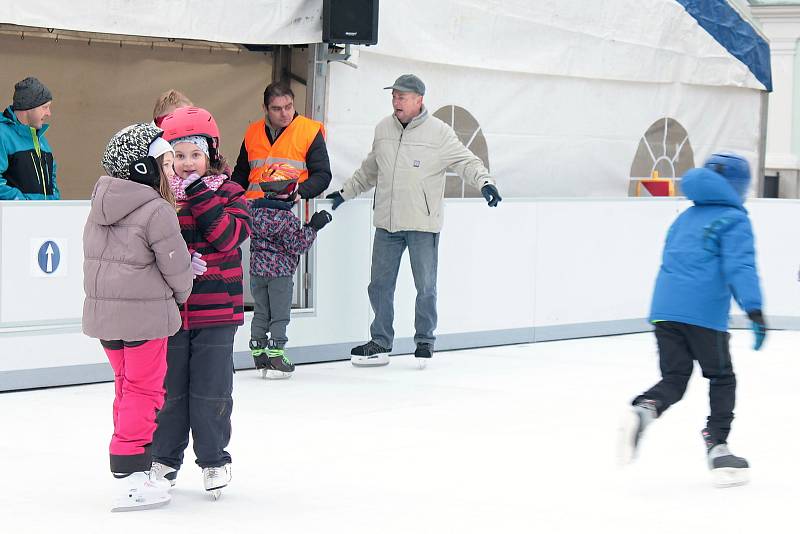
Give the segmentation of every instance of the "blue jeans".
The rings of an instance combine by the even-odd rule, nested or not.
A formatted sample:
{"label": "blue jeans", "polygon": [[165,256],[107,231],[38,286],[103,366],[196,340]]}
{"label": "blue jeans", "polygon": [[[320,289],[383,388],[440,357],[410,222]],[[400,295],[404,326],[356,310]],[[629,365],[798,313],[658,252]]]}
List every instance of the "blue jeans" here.
{"label": "blue jeans", "polygon": [[368,290],[370,301],[375,317],[370,327],[371,339],[383,347],[391,348],[394,340],[393,320],[394,316],[394,296],[399,268],[403,253],[408,247],[413,277],[417,292],[415,308],[415,343],[434,343],[435,339],[433,333],[437,325],[436,293],[439,233],[409,231],[389,232],[377,227],[374,239],[371,270],[371,278]]}
{"label": "blue jeans", "polygon": [[157,415],[158,425],[153,438],[152,459],[176,469],[180,469],[191,431],[196,462],[201,467],[217,467],[231,462],[231,456],[226,450],[231,434],[231,426],[233,375],[233,341],[237,327],[228,325],[190,330],[180,330],[168,339],[167,370],[165,381],[166,397],[162,410]]}

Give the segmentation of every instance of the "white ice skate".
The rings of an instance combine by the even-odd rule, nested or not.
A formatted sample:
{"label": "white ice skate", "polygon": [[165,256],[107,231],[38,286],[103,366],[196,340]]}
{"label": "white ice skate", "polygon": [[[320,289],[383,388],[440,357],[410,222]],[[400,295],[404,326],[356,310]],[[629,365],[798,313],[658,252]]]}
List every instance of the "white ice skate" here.
{"label": "white ice skate", "polygon": [[204,487],[212,496],[217,501],[221,496],[221,490],[230,482],[232,477],[231,472],[231,464],[229,463],[219,467],[209,467],[203,468]]}
{"label": "white ice skate", "polygon": [[708,456],[709,468],[711,471],[713,483],[716,487],[723,488],[743,485],[749,483],[749,464],[745,459],[734,455],[729,451],[727,444],[719,444],[708,450]]}
{"label": "white ice skate", "polygon": [[166,505],[172,499],[169,493],[170,483],[165,480],[152,480],[147,472],[136,472],[117,480],[119,494],[115,499],[111,512],[123,512],[150,509]]}
{"label": "white ice skate", "polygon": [[655,402],[650,400],[643,400],[636,403],[625,415],[618,431],[618,437],[617,452],[619,465],[622,466],[632,463],[636,458],[644,429],[657,417]]}
{"label": "white ice skate", "polygon": [[150,479],[157,481],[164,480],[168,481],[171,487],[176,485],[177,470],[164,464],[154,461],[151,466],[150,475]]}

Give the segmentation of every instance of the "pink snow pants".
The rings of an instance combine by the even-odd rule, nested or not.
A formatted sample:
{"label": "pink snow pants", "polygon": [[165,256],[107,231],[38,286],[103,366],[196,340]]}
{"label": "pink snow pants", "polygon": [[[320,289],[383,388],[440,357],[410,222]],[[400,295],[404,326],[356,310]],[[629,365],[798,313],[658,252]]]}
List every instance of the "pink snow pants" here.
{"label": "pink snow pants", "polygon": [[119,350],[104,348],[115,375],[115,397],[113,405],[113,416],[114,430],[109,449],[111,455],[128,456],[144,454],[151,441],[156,428],[156,415],[163,405],[165,396],[164,381],[167,368],[167,338],[146,341],[139,346],[131,347],[126,346]]}

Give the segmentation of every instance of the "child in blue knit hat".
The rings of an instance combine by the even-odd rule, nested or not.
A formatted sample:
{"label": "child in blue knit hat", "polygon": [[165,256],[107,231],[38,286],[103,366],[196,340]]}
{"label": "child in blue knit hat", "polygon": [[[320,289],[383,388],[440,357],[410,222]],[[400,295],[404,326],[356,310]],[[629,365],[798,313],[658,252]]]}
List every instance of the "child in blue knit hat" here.
{"label": "child in blue knit hat", "polygon": [[693,169],[684,175],[681,188],[694,205],[679,215],[668,231],[652,302],[650,320],[654,324],[662,380],[636,398],[620,433],[620,460],[626,464],[634,459],[645,428],[684,396],[696,359],[709,382],[710,414],[702,434],[706,447],[708,463],[717,486],[741,485],[748,481],[748,461],[729,452],[727,441],[733,419],[736,384],[729,348],[728,319],[731,296],[748,315],[755,335],[754,350],[760,350],[767,330],[762,313],[762,297],[756,265],[753,232],[744,203],[750,181],[749,165],[745,159],[735,154],[713,154],[702,168]]}

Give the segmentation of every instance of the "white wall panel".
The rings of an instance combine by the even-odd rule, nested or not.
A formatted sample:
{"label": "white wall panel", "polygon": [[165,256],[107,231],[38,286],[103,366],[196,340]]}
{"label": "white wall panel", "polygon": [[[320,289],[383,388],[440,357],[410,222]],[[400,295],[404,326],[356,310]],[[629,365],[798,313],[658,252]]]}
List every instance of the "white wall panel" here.
{"label": "white wall panel", "polygon": [[[509,200],[492,210],[478,199],[446,201],[445,227],[440,240],[439,277],[439,335],[512,331],[569,326],[572,333],[595,324],[646,318],[666,232],[678,212],[690,204],[685,200]],[[88,209],[86,202],[40,203],[0,203],[2,251],[0,262],[0,372],[105,362],[99,343],[80,334],[79,315],[83,299],[80,234]],[[334,222],[320,232],[316,245],[315,309],[294,313],[289,329],[289,348],[356,344],[368,339],[371,314],[367,291],[371,254],[371,200],[357,198],[334,211]],[[800,202],[787,200],[754,200],[747,205],[752,215],[765,298],[765,316],[779,319],[780,327],[800,326],[800,282],[796,281],[800,258]],[[35,278],[30,275],[29,241],[32,236],[54,236],[62,233],[70,240],[69,275],[62,278]],[[399,274],[395,302],[395,324],[397,339],[413,337],[415,290],[406,254]],[[247,351],[251,313],[236,337],[235,351]],[[329,208],[329,202],[322,201],[317,209]],[[8,321],[30,327],[12,327]]]}

